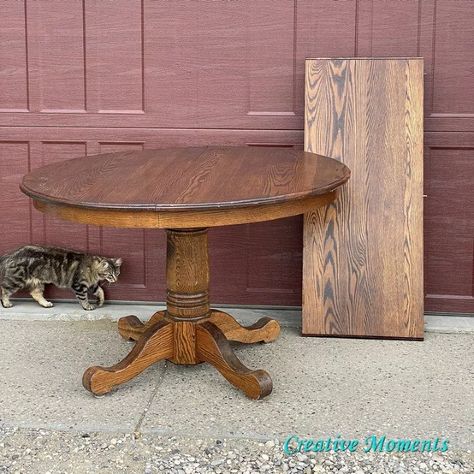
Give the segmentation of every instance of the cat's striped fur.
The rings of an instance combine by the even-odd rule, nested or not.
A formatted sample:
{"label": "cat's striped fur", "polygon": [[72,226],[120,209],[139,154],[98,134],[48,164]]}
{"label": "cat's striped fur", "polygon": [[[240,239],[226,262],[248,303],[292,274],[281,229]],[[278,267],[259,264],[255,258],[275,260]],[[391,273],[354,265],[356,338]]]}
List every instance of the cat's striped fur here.
{"label": "cat's striped fur", "polygon": [[97,303],[100,307],[104,302],[104,292],[99,285],[100,281],[116,282],[120,273],[121,259],[90,255],[66,249],[28,245],[0,257],[0,279],[1,301],[4,308],[11,308],[10,296],[17,291],[24,288],[28,289],[32,297],[43,307],[50,307],[54,305],[43,297],[44,284],[53,284],[61,288],[71,288],[85,311],[95,309],[96,305],[89,302],[88,297],[89,292],[97,298]]}

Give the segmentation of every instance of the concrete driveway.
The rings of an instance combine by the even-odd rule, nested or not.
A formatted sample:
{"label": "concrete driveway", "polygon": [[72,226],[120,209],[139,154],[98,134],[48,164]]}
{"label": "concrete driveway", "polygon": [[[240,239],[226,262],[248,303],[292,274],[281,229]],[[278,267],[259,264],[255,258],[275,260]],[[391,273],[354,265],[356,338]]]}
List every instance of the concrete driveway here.
{"label": "concrete driveway", "polygon": [[[236,353],[247,366],[269,370],[275,388],[270,396],[260,401],[249,400],[229,384],[210,365],[178,366],[168,362],[159,363],[105,397],[96,398],[82,388],[82,372],[90,365],[112,365],[128,353],[131,346],[117,334],[115,318],[126,314],[150,315],[154,310],[146,306],[106,306],[103,310],[87,313],[68,303],[58,305],[46,314],[31,303],[20,302],[11,310],[2,312],[0,322],[0,422],[3,427],[3,441],[0,447],[0,472],[25,472],[25,466],[35,469],[57,466],[51,472],[92,472],[109,456],[122,452],[122,463],[115,462],[116,469],[127,468],[129,472],[153,472],[169,461],[177,472],[260,472],[263,465],[268,472],[364,472],[364,466],[379,466],[375,472],[412,472],[402,468],[414,464],[420,472],[433,472],[433,465],[440,467],[439,472],[474,472],[472,456],[474,421],[473,399],[474,336],[467,327],[428,333],[424,342],[317,338],[304,338],[299,335],[299,312],[281,310],[276,314],[285,326],[278,341],[268,344],[236,347]],[[449,448],[446,453],[363,453],[363,445],[370,436],[394,440],[447,441]],[[332,439],[359,440],[359,448],[354,452],[305,453],[289,456],[282,451],[282,443],[291,435],[314,441]],[[272,311],[238,309],[231,311],[242,321],[249,321]],[[258,460],[243,465],[244,471],[227,462],[244,453]],[[59,447],[68,438],[70,446],[84,446],[75,452],[73,447],[66,455]],[[64,462],[43,458],[48,449],[57,453]],[[93,465],[82,464],[81,452]],[[336,462],[347,470],[333,471]],[[165,451],[157,452],[154,446],[162,446]],[[186,464],[186,456],[195,460]],[[324,464],[332,456],[333,464]],[[236,457],[227,458],[230,450]]]}

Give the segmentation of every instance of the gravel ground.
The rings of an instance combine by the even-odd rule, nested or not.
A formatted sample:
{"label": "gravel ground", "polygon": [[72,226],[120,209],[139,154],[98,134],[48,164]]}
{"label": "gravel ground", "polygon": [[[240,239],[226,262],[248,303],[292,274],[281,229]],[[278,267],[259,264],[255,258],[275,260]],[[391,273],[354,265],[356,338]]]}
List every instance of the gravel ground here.
{"label": "gravel ground", "polygon": [[262,442],[244,439],[207,439],[163,437],[152,435],[144,435],[137,438],[130,434],[60,432],[42,430],[0,428],[0,473],[54,474],[65,473],[156,473],[160,472],[181,474],[208,473],[344,473],[352,474],[419,473],[474,473],[474,455],[469,451],[458,453],[449,451],[443,454],[423,453],[406,453],[388,454],[355,452],[347,454],[333,453],[288,456],[282,452],[282,444],[278,440]]}

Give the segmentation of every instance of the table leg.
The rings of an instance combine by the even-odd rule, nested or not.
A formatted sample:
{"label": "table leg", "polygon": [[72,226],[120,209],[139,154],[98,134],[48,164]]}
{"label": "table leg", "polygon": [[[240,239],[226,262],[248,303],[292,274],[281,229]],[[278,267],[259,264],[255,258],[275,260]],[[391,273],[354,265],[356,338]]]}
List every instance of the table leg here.
{"label": "table leg", "polygon": [[114,386],[121,384],[133,378],[143,371],[155,362],[172,357],[173,353],[173,334],[172,325],[167,322],[163,321],[151,326],[133,348],[131,352],[120,362],[113,366],[109,367],[94,366],[87,369],[83,376],[83,384],[86,389],[97,395],[101,395],[110,392]]}
{"label": "table leg", "polygon": [[127,340],[136,341],[143,335],[145,331],[156,323],[164,320],[166,313],[165,311],[158,311],[145,323],[141,322],[138,317],[134,316],[133,315],[121,318],[118,322],[118,330],[120,334],[123,338]]}
{"label": "table leg", "polygon": [[232,384],[243,391],[249,398],[256,399],[260,399],[270,394],[272,390],[272,381],[269,374],[263,370],[252,370],[243,365],[234,353],[227,338],[217,326],[208,322],[200,324],[197,328],[197,353],[200,360],[211,364]]}
{"label": "table leg", "polygon": [[135,315],[121,318],[118,325],[120,334],[126,339],[137,342],[129,355],[116,365],[107,368],[95,366],[87,369],[82,380],[85,388],[98,395],[109,392],[114,387],[129,380],[157,361],[167,359],[177,364],[195,364],[206,362],[212,364],[231,383],[242,390],[249,398],[262,398],[272,391],[272,382],[268,373],[262,370],[252,370],[245,367],[233,353],[229,340],[247,343],[274,341],[278,336],[280,330],[278,322],[264,317],[252,326],[243,327],[231,316],[224,312],[210,309],[208,296],[209,278],[207,236],[207,229],[191,229],[189,230],[167,230],[167,310],[156,312],[148,322],[142,323]]}
{"label": "table leg", "polygon": [[280,333],[280,326],[277,321],[268,317],[264,317],[260,319],[255,323],[249,326],[242,326],[229,314],[218,310],[212,309],[209,321],[219,328],[228,340],[249,344],[259,342],[272,342],[276,340]]}

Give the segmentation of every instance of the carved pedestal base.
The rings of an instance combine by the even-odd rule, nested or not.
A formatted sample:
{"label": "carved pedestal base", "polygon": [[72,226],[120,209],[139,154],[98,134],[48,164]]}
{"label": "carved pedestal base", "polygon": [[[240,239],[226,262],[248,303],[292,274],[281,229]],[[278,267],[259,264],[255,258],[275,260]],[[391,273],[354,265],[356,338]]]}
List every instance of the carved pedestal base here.
{"label": "carved pedestal base", "polygon": [[132,350],[122,361],[111,367],[94,366],[86,370],[83,377],[84,387],[96,395],[101,395],[109,392],[116,386],[130,380],[155,362],[165,359],[177,364],[195,364],[207,362],[213,365],[228,381],[241,390],[250,398],[257,399],[267,396],[272,390],[272,380],[265,370],[251,370],[244,366],[233,352],[229,340],[243,343],[272,342],[278,337],[280,330],[278,322],[269,318],[263,318],[251,326],[243,327],[229,314],[216,310],[209,309],[208,294],[208,286],[207,229],[178,231],[168,230],[167,265],[167,310],[155,313],[145,325],[135,316],[120,318],[118,326],[120,334],[127,340],[137,341]]}

